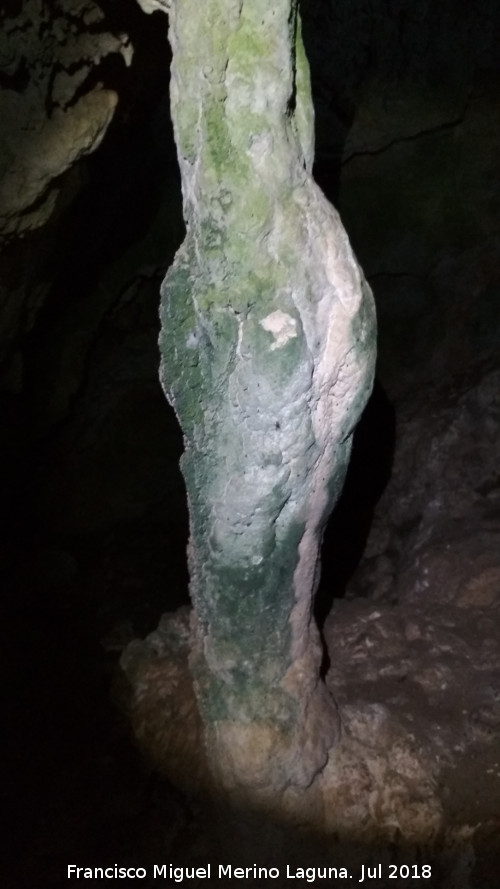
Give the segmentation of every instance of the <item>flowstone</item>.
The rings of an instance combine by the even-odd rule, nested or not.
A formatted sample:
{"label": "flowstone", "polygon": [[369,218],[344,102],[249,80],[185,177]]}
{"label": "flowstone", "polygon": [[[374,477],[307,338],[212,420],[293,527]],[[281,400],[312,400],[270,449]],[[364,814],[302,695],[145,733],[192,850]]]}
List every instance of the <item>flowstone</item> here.
{"label": "flowstone", "polygon": [[161,288],[161,383],[183,429],[185,450],[181,463],[187,490],[190,519],[189,568],[192,606],[190,665],[205,735],[208,762],[216,784],[227,792],[278,809],[287,789],[307,788],[324,766],[339,733],[336,708],[319,676],[322,649],[311,611],[319,570],[319,552],[324,524],[340,492],[349,458],[352,434],[372,387],[375,357],[375,317],[372,297],[337,214],[312,179],[313,117],[308,68],[302,44],[296,0],[206,0],[200,15],[199,0],[172,1],[169,10],[169,38],[173,49],[171,105],[182,183],[186,237]]}

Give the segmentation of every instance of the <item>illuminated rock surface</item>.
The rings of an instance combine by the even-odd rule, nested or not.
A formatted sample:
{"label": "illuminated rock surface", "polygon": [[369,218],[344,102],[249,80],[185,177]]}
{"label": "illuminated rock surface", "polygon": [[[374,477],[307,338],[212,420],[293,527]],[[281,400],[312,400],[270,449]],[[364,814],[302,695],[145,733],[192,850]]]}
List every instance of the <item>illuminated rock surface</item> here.
{"label": "illuminated rock surface", "polygon": [[375,324],[372,298],[338,217],[311,178],[313,137],[310,89],[295,3],[240,2],[209,2],[202,17],[195,2],[174,3],[170,12],[170,39],[173,50],[171,106],[181,171],[187,234],[162,287],[161,380],[179,418],[185,443],[182,467],[188,494],[191,538],[189,548],[190,589],[195,610],[191,660],[211,764],[223,785],[253,787],[257,796],[273,796],[289,785],[307,787],[325,764],[338,730],[335,709],[319,679],[321,648],[311,613],[323,526],[340,491],[349,457],[352,433],[371,389],[375,352]]}

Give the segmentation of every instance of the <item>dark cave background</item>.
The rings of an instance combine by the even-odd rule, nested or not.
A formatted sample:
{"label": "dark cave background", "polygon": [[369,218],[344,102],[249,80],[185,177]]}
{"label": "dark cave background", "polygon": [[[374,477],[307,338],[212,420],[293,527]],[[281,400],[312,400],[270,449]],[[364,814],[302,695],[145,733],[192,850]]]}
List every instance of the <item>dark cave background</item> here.
{"label": "dark cave background", "polygon": [[[134,51],[130,67],[111,49],[95,66],[82,51],[81,65],[89,68],[65,109],[99,84],[118,93],[118,105],[100,145],[91,153],[83,152],[52,178],[57,192],[53,211],[43,215],[48,185],[1,240],[0,406],[2,647],[6,698],[6,775],[2,784],[12,835],[8,841],[16,887],[65,883],[65,863],[140,863],[160,842],[158,825],[182,818],[186,844],[194,830],[174,791],[149,772],[129,739],[126,721],[112,701],[113,679],[121,646],[156,627],[161,613],[188,602],[186,565],[187,513],[178,462],[183,437],[157,383],[158,290],[183,234],[180,187],[168,106],[167,18],[159,12],[147,17],[134,2],[53,2],[38,22],[38,4],[10,1],[0,11],[0,90],[19,95],[18,117],[31,111],[41,84],[48,90],[40,119],[53,113],[50,90],[57,73],[79,69],[56,54],[80,35],[126,34]],[[430,402],[465,378],[476,379],[498,365],[500,339],[499,256],[500,11],[496,2],[381,0],[304,0],[302,11],[316,110],[316,179],[340,212],[376,298],[380,325],[378,378],[372,399],[358,428],[346,488],[324,535],[322,578],[315,609],[321,625],[335,597],[343,596],[361,560],[376,506],[390,478],[400,411],[417,399]],[[0,168],[7,179],[12,156],[6,151]],[[3,114],[3,134],[18,121]],[[34,145],[34,167],[41,161]]]}

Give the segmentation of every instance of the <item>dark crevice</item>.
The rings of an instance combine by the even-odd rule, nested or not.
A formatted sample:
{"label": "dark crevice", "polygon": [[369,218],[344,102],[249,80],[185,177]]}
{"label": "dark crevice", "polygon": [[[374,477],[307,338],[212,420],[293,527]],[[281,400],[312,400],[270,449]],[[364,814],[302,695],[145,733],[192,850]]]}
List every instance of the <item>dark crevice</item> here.
{"label": "dark crevice", "polygon": [[403,144],[416,142],[424,138],[430,137],[454,130],[455,128],[463,123],[467,109],[464,109],[463,113],[452,120],[428,129],[424,129],[416,133],[398,138],[390,141],[379,148],[373,149],[368,149],[361,151],[357,151],[342,157],[341,165],[343,169],[353,160],[362,157],[373,156],[377,156],[382,154],[394,147]]}
{"label": "dark crevice", "polygon": [[28,67],[24,59],[19,65],[15,72],[11,73],[6,73],[0,70],[0,89],[12,90],[21,94],[28,87],[30,75]]}

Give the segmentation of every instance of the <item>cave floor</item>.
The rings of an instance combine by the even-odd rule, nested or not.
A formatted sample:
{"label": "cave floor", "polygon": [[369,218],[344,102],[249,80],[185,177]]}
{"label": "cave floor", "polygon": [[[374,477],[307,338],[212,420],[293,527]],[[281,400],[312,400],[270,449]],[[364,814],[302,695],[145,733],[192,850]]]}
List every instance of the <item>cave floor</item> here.
{"label": "cave floor", "polygon": [[[88,575],[87,581],[51,609],[20,601],[8,647],[9,675],[16,677],[8,693],[7,718],[11,727],[7,778],[2,787],[7,798],[11,835],[8,840],[11,884],[17,888],[81,884],[67,878],[67,865],[91,866],[130,865],[149,867],[153,863],[184,861],[198,865],[217,858],[201,808],[171,787],[145,764],[131,742],[127,720],[114,704],[112,692],[120,650],[144,629],[144,605],[105,606],[104,588],[95,595],[95,575]],[[342,713],[355,706],[397,722],[429,765],[445,816],[446,834],[438,879],[430,885],[447,889],[497,889],[500,862],[500,590],[490,577],[486,588],[474,590],[460,602],[441,604],[418,603],[346,599],[337,601],[323,629],[331,660],[327,680]],[[118,603],[120,599],[110,571],[106,582]],[[312,882],[298,879],[292,886],[309,886]],[[146,878],[141,885],[159,885]],[[394,848],[397,835],[387,844]],[[93,594],[84,584],[93,583]]]}
{"label": "cave floor", "polygon": [[[379,721],[394,721],[409,740],[417,755],[422,756],[435,783],[444,815],[444,828],[452,859],[455,851],[458,862],[456,879],[450,876],[446,885],[489,887],[497,885],[500,848],[500,578],[487,576],[485,583],[468,590],[458,602],[430,605],[428,594],[425,603],[380,601],[365,599],[337,600],[325,625],[324,634],[331,661],[326,681],[342,712],[346,709],[376,713]],[[368,743],[376,748],[378,743],[376,729]]]}

